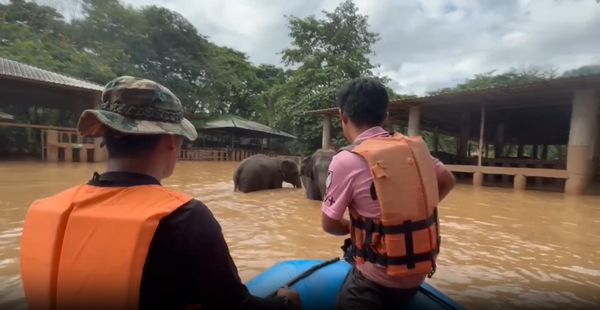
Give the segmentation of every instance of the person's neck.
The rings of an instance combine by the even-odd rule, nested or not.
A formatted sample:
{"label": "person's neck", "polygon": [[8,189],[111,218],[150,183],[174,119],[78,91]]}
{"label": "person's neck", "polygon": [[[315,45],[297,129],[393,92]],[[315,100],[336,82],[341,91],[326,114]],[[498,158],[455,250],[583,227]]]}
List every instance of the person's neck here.
{"label": "person's neck", "polygon": [[366,126],[360,127],[352,126],[351,128],[347,128],[349,129],[349,133],[348,135],[351,140],[350,143],[352,143],[356,142],[356,139],[364,132],[373,127],[371,126]]}
{"label": "person's neck", "polygon": [[108,159],[107,168],[107,172],[127,172],[148,175],[153,177],[159,181],[163,178],[161,172],[157,169],[160,165],[153,165],[150,160],[144,159],[113,159]]}

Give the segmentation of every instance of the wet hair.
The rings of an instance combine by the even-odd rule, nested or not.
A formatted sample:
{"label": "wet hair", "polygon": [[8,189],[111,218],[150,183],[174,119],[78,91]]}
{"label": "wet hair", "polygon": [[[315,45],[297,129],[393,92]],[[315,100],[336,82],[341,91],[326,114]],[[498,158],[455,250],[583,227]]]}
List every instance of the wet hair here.
{"label": "wet hair", "polygon": [[103,140],[108,152],[109,158],[132,158],[141,157],[152,152],[156,149],[164,135],[160,134],[149,134],[137,135],[125,134],[112,130],[106,130],[103,136]]}
{"label": "wet hair", "polygon": [[376,79],[372,78],[357,78],[349,82],[337,92],[337,103],[342,112],[348,116],[352,122],[358,126],[372,127],[382,125],[385,120],[387,114],[389,99],[387,91],[384,85]]}

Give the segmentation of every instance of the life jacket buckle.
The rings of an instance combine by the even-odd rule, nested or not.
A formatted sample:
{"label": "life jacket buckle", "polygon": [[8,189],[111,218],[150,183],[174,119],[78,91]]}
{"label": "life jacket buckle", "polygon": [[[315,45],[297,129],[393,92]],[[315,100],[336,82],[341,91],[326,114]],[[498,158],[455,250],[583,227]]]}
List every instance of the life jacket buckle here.
{"label": "life jacket buckle", "polygon": [[371,263],[376,263],[377,261],[376,253],[375,253],[371,247],[367,247],[368,248],[365,248],[365,256],[366,261],[373,262]]}

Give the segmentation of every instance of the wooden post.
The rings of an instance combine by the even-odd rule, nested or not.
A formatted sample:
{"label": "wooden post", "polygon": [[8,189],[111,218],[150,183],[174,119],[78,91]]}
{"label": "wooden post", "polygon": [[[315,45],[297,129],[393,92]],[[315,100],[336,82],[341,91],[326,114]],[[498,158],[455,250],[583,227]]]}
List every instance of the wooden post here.
{"label": "wooden post", "polygon": [[327,114],[325,114],[323,120],[322,142],[322,148],[325,149],[330,149],[331,147],[331,115]]}
{"label": "wooden post", "polygon": [[543,145],[542,150],[542,158],[540,159],[544,160],[548,160],[548,147],[550,146],[546,145]]}
{"label": "wooden post", "polygon": [[489,158],[489,154],[490,150],[489,151],[490,147],[490,144],[486,143],[485,144],[484,154],[483,158],[487,158],[485,159]]}
{"label": "wooden post", "polygon": [[496,134],[494,148],[494,156],[495,158],[499,158],[504,156],[503,150],[504,146],[504,133],[505,125],[502,121],[496,125]]}
{"label": "wooden post", "polygon": [[40,139],[41,155],[41,159],[44,160],[46,159],[45,156],[46,143],[45,138],[45,130],[40,130]]}
{"label": "wooden post", "polygon": [[520,143],[519,144],[517,150],[517,156],[518,158],[522,158],[523,157],[524,145]]}
{"label": "wooden post", "polygon": [[484,139],[485,121],[485,105],[483,104],[482,103],[481,110],[480,132],[479,142],[478,161],[478,166],[482,166],[482,155]]}
{"label": "wooden post", "polygon": [[420,106],[413,106],[409,108],[409,115],[408,124],[407,135],[410,136],[418,136],[420,131]]}
{"label": "wooden post", "polygon": [[557,152],[558,160],[560,161],[564,161],[564,151],[563,153],[564,148],[563,145],[558,145],[557,148]]}

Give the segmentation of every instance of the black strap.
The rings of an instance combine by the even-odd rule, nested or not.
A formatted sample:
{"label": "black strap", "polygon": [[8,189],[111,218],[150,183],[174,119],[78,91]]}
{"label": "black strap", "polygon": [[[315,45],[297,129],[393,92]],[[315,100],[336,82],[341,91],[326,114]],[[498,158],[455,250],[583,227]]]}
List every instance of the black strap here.
{"label": "black strap", "polygon": [[[335,258],[325,261],[313,266],[299,275],[295,277],[282,286],[283,287],[290,287],[292,286],[301,280],[302,280],[306,278],[322,268],[334,263],[338,262],[340,259],[339,257],[335,257]],[[268,297],[272,297],[276,296],[278,290],[275,291],[268,295]]]}
{"label": "black strap", "polygon": [[[365,230],[365,236],[364,249],[361,250],[354,246],[354,256],[362,258],[370,262],[386,266],[391,265],[405,265],[410,269],[416,268],[416,263],[424,261],[430,261],[435,264],[434,258],[439,253],[440,247],[440,240],[437,208],[435,208],[431,216],[424,220],[414,222],[407,219],[403,224],[391,226],[386,226],[374,223],[372,219],[361,220],[351,216],[351,219],[353,227]],[[405,242],[405,251],[406,255],[399,257],[393,257],[380,254],[372,250],[371,246],[372,242],[372,234],[375,232],[382,235],[391,234],[404,234]],[[436,248],[429,252],[416,254],[414,252],[414,245],[413,232],[428,228],[433,225],[436,225],[436,237],[437,241]]]}
{"label": "black strap", "polygon": [[433,261],[438,253],[437,249],[425,253],[413,254],[411,259],[407,256],[402,256],[398,257],[388,256],[377,253],[367,246],[365,249],[359,249],[354,246],[354,256],[362,258],[369,262],[385,266],[394,265],[407,265],[408,268],[415,268],[415,266],[411,267],[408,266],[411,261],[414,264],[421,262],[428,261]]}
{"label": "black strap", "polygon": [[364,243],[365,247],[370,247],[372,244],[372,238],[373,228],[375,224],[372,219],[367,219],[362,223],[364,223],[365,235],[365,239]]}
{"label": "black strap", "polygon": [[[351,222],[353,227],[365,230],[367,235],[373,232],[378,233],[382,235],[397,234],[403,234],[420,230],[425,229],[437,223],[437,208],[435,208],[434,211],[430,217],[424,220],[416,221],[413,222],[409,221],[403,223],[399,225],[385,226],[381,224],[374,223],[371,219],[362,220],[352,217],[351,218]],[[366,229],[370,225],[371,227],[370,231]],[[369,221],[371,224],[367,225]]]}
{"label": "black strap", "polygon": [[438,210],[436,207],[434,210],[434,215],[436,231],[437,245],[437,251],[439,254],[441,241],[441,236],[439,228],[439,221],[438,214]]}

